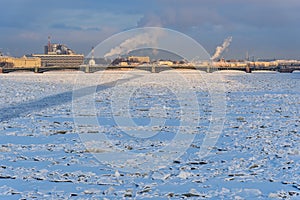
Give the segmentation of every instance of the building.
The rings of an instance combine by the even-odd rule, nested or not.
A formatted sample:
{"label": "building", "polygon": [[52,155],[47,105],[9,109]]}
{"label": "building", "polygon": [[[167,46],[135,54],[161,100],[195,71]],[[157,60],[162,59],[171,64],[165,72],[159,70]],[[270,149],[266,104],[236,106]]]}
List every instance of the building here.
{"label": "building", "polygon": [[21,68],[38,67],[42,66],[41,65],[41,58],[35,57],[28,57],[24,56],[20,58],[17,58],[5,56],[0,56],[0,67],[11,68],[9,67]]}
{"label": "building", "polygon": [[61,44],[50,44],[52,43],[49,44],[44,46],[44,54],[55,55],[74,55],[75,53],[75,52],[66,46],[67,45]]}
{"label": "building", "polygon": [[72,66],[78,66],[82,64],[83,64],[84,59],[84,55],[81,54],[65,55],[39,54],[32,54],[32,57],[37,57],[41,59],[41,65],[42,67],[55,66],[63,67]]}
{"label": "building", "polygon": [[129,56],[128,58],[127,56],[127,61],[129,62],[138,63],[142,63],[140,64],[145,63],[150,63],[150,57],[146,56],[142,57],[144,56]]}
{"label": "building", "polygon": [[77,54],[72,50],[65,45],[63,44],[51,44],[50,39],[50,37],[48,37],[48,43],[44,48],[44,54],[34,54],[30,55],[33,57],[37,57],[41,59],[41,66],[44,67],[52,66],[67,67],[78,66],[83,64],[84,62],[84,55],[82,54]]}
{"label": "building", "polygon": [[158,61],[159,66],[160,65],[171,66],[173,65],[173,62],[169,60],[162,60]]}
{"label": "building", "polygon": [[111,64],[115,66],[119,65],[120,66],[136,66],[144,64],[149,64],[150,62],[150,57],[146,56],[145,57],[139,56],[130,56],[126,58],[119,57],[114,60],[113,60]]}

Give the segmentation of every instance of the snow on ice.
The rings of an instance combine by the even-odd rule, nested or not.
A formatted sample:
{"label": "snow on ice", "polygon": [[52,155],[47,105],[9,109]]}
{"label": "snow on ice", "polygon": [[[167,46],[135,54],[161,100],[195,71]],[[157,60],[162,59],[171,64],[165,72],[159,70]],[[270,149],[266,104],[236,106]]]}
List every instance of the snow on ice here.
{"label": "snow on ice", "polygon": [[[179,157],[171,161],[169,165],[160,169],[152,169],[145,172],[129,172],[115,167],[113,163],[105,163],[98,160],[93,155],[109,152],[109,148],[117,147],[122,152],[130,152],[151,157],[151,152],[163,149],[175,136],[180,124],[181,111],[179,107],[181,99],[177,99],[171,89],[181,90],[184,86],[174,83],[174,74],[169,72],[151,74],[147,72],[135,71],[129,72],[136,76],[132,79],[125,79],[127,71],[106,71],[105,76],[99,73],[89,74],[70,72],[36,74],[30,73],[13,73],[0,75],[1,90],[0,95],[0,199],[108,199],[131,198],[135,199],[162,198],[176,199],[180,198],[205,199],[265,199],[269,198],[282,199],[300,199],[300,73],[285,74],[275,73],[255,73],[249,74],[230,71],[196,75],[195,71],[180,71],[197,94],[200,122],[194,132],[188,133],[196,136],[189,148]],[[222,132],[216,144],[210,147],[210,154],[200,159],[197,155],[209,126],[211,111],[210,95],[206,85],[215,80],[220,75],[225,89],[226,103],[226,116]],[[94,95],[94,105],[83,105],[81,106],[94,106],[99,123],[98,127],[91,126],[75,128],[73,116],[72,99],[73,92],[78,76],[84,80],[79,87],[86,88],[97,85]],[[115,91],[117,85],[123,85],[124,89],[139,88],[131,92],[131,98],[126,108],[121,108],[112,113],[112,105],[121,91]],[[109,145],[102,141],[89,142],[86,146],[81,139],[80,134],[97,134],[104,133],[111,140]],[[114,120],[114,115],[122,115],[129,110],[132,119],[138,126],[134,127],[128,126],[119,127]],[[123,133],[121,130],[147,132],[151,137],[139,138]],[[169,84],[161,86],[153,80],[168,80]],[[127,161],[124,165],[134,164],[135,159]],[[164,124],[159,124],[161,120],[165,120]],[[90,94],[81,98],[88,98]],[[148,124],[154,124],[151,128]]]}

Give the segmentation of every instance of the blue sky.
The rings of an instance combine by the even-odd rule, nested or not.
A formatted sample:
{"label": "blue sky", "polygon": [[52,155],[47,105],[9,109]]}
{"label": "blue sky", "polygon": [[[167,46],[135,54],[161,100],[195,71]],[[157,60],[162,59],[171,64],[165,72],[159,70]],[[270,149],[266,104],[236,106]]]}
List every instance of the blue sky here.
{"label": "blue sky", "polygon": [[215,49],[219,45],[229,36],[233,37],[232,44],[224,54],[224,58],[244,58],[247,52],[256,58],[273,58],[300,59],[300,0],[242,0],[151,0],[53,0],[49,1],[41,0],[1,0],[0,25],[0,51],[15,56],[26,54],[43,52],[43,45],[47,43],[47,36],[51,36],[53,42],[64,43],[77,52],[87,55],[91,48],[113,34],[126,30],[138,27],[151,26],[159,26],[176,30],[188,35],[203,45],[211,55]]}

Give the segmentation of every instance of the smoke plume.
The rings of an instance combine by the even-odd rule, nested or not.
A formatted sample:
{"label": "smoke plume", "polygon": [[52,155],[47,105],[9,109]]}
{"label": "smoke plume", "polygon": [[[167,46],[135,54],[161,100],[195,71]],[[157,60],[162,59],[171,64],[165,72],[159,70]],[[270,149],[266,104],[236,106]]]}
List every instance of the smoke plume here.
{"label": "smoke plume", "polygon": [[211,58],[211,60],[215,60],[215,59],[219,58],[224,51],[225,50],[228,48],[232,40],[232,39],[231,35],[230,37],[226,38],[221,46],[219,46],[216,48],[216,52],[214,54]]}
{"label": "smoke plume", "polygon": [[110,50],[111,51],[107,53],[103,56],[106,58],[107,57],[111,57],[116,55],[120,55],[128,53],[138,47],[147,45],[152,46],[156,46],[158,41],[158,39],[162,34],[162,32],[158,30],[152,30],[154,31],[150,31],[143,33],[139,34],[133,37],[126,40],[118,46]]}

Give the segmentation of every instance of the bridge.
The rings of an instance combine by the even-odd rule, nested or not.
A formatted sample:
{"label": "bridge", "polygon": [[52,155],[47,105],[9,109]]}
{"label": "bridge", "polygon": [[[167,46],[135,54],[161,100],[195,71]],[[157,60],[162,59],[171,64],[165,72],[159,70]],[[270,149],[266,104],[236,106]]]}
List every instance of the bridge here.
{"label": "bridge", "polygon": [[36,73],[41,73],[49,71],[81,71],[87,73],[93,73],[98,71],[111,70],[131,70],[136,69],[148,71],[153,73],[157,73],[168,70],[175,69],[185,69],[198,70],[203,71],[208,73],[212,73],[216,71],[227,70],[234,70],[243,71],[247,73],[251,73],[253,71],[259,71],[264,70],[271,71],[275,71],[283,73],[291,73],[296,70],[300,70],[300,66],[289,66],[285,65],[268,67],[260,66],[233,67],[226,67],[204,66],[168,66],[160,65],[162,66],[155,65],[151,65],[129,66],[111,66],[113,65],[105,66],[97,66],[82,65],[80,66],[66,66],[62,67],[58,66],[44,67],[4,67],[0,68],[0,73],[6,73],[18,71],[30,71]]}

